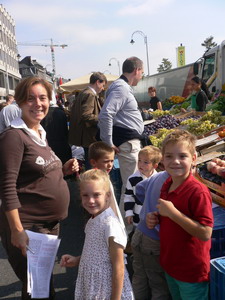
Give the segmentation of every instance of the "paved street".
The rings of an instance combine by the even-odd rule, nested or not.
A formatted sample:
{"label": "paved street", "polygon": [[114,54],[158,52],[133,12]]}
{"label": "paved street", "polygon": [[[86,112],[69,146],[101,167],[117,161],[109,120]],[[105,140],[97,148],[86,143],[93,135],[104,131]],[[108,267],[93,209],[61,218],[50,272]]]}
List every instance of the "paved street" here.
{"label": "paved street", "polygon": [[[84,231],[83,233],[84,225],[84,214],[82,209],[79,203],[79,199],[77,185],[74,181],[69,181],[68,184],[70,188],[71,194],[71,199],[68,218],[64,220],[61,224],[61,231],[60,235],[62,239],[61,242],[57,257],[57,259],[54,270],[54,279],[56,291],[56,300],[74,300],[74,283],[76,278],[77,272],[76,268],[69,269],[61,268],[58,263],[62,254],[69,253],[75,255],[80,255],[82,248],[84,237]],[[8,262],[3,248],[0,241],[0,299],[20,300],[20,289],[21,285],[17,278],[14,274]]]}

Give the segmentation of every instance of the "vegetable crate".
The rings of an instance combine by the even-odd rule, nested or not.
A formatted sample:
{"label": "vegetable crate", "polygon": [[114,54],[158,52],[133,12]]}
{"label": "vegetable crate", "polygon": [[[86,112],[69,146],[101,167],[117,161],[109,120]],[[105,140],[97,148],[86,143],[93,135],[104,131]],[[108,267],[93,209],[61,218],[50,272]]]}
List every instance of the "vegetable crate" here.
{"label": "vegetable crate", "polygon": [[216,258],[211,260],[210,265],[210,299],[213,300],[225,300],[225,257],[219,257],[221,258]]}
{"label": "vegetable crate", "polygon": [[[213,182],[205,178],[201,177],[197,170],[194,175],[195,177],[209,188],[213,201],[214,202],[224,207],[225,207],[225,183],[223,182],[220,184]],[[202,163],[204,163],[213,159],[213,158],[217,158],[223,155],[225,155],[225,144],[223,141],[223,143],[219,145],[215,145],[204,150],[202,150],[202,155],[197,158],[197,167]]]}

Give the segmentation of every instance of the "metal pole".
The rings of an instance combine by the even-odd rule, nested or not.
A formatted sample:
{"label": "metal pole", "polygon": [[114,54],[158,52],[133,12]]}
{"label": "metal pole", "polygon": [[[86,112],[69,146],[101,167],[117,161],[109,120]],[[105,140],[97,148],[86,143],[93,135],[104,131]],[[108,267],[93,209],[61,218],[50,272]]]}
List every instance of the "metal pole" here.
{"label": "metal pole", "polygon": [[119,77],[121,75],[120,70],[120,64],[119,60],[113,57],[113,59],[112,57],[109,61],[109,66],[111,66],[111,61],[114,60],[117,62],[119,73]]}
{"label": "metal pole", "polygon": [[132,34],[130,43],[133,44],[134,42],[133,37],[135,33],[137,33],[143,36],[145,45],[146,47],[147,64],[148,73],[148,77],[150,75],[149,62],[148,47],[147,39],[147,35],[146,35],[141,31],[137,30],[139,31],[132,32],[134,33]]}
{"label": "metal pole", "polygon": [[150,75],[149,62],[148,48],[147,37],[146,35],[144,38],[146,47],[146,51],[147,61],[148,75],[149,76]]}

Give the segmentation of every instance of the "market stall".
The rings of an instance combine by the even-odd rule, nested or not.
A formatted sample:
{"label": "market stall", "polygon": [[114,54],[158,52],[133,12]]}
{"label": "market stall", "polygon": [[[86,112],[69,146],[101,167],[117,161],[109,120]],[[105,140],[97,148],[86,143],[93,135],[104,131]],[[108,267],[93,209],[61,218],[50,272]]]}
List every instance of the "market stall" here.
{"label": "market stall", "polygon": [[[72,80],[59,86],[59,92],[64,93],[73,93],[77,91],[79,91],[87,87],[89,83],[90,77],[92,73],[90,73],[88,74]],[[108,83],[107,81],[107,85],[111,84],[114,81],[119,77],[117,75],[107,74],[103,74],[106,76]]]}

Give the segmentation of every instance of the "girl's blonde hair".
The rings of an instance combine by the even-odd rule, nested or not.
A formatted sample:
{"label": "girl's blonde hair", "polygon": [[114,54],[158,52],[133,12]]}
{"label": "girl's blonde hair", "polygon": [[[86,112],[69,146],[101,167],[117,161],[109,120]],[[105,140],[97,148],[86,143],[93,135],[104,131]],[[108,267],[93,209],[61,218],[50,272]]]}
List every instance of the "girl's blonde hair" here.
{"label": "girl's blonde hair", "polygon": [[102,185],[105,191],[108,192],[110,191],[110,184],[109,175],[105,171],[98,169],[92,169],[85,172],[80,175],[80,188],[82,187],[85,182],[96,181],[101,181],[102,183]]}

